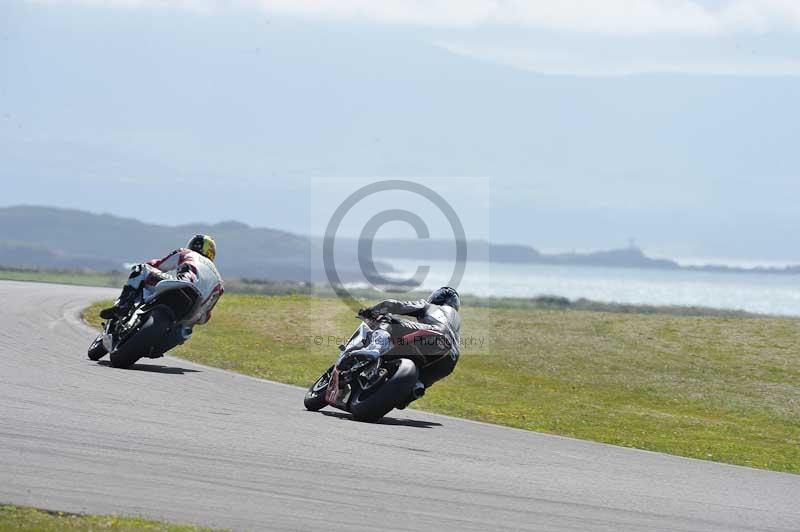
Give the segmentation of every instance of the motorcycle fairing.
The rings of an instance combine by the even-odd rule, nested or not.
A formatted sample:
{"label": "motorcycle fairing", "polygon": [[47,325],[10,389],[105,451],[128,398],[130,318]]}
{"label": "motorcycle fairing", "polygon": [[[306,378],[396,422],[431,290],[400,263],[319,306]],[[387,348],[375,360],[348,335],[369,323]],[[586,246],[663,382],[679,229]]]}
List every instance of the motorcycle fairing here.
{"label": "motorcycle fairing", "polygon": [[330,382],[326,391],[325,401],[332,406],[342,409],[346,409],[350,394],[350,389],[349,385],[340,388],[339,377],[340,373],[338,369],[334,367],[332,373]]}
{"label": "motorcycle fairing", "polygon": [[345,410],[351,395],[352,389],[348,381],[351,377],[349,373],[347,374],[348,380],[342,373],[340,366],[348,357],[349,353],[362,348],[369,344],[370,336],[373,330],[362,322],[342,349],[332,372],[331,379],[326,392],[325,400],[332,406]]}
{"label": "motorcycle fairing", "polygon": [[[450,354],[452,350],[450,343],[446,337],[440,332],[426,329],[422,329],[410,333],[402,337],[400,344],[409,348],[424,361],[426,366]],[[420,346],[436,346],[435,350],[425,353]]]}

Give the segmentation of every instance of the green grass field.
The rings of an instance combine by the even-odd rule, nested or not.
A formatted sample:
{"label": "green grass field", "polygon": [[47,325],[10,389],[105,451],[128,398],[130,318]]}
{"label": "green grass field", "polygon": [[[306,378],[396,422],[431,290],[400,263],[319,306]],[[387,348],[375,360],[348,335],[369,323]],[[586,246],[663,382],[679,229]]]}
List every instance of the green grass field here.
{"label": "green grass field", "polygon": [[[800,474],[800,321],[788,319],[621,313],[591,311],[466,307],[463,312],[463,355],[453,376],[437,384],[414,408],[498,424],[686,456]],[[220,302],[210,325],[198,327],[192,341],[174,352],[178,357],[276,381],[307,386],[334,361],[340,337],[349,335],[358,323],[351,311],[336,300],[297,295],[273,296],[227,294]],[[87,320],[97,325],[98,304],[87,310]]]}
{"label": "green grass field", "polygon": [[150,531],[155,532],[211,532],[211,529],[187,525],[175,525],[134,517],[82,515],[59,512],[50,512],[29,508],[6,505],[0,505],[0,531],[33,532],[88,531],[106,532]]}

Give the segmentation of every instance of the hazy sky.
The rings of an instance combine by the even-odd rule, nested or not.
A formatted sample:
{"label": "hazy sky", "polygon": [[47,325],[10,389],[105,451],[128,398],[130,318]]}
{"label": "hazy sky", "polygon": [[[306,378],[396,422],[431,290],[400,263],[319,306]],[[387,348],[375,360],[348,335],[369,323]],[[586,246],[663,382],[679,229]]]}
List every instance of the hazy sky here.
{"label": "hazy sky", "polygon": [[[652,254],[681,257],[719,257],[747,260],[799,260],[800,125],[800,2],[793,0],[692,1],[688,0],[521,1],[297,0],[260,1],[46,0],[32,2],[0,1],[0,205],[47,204],[120,214],[162,223],[232,219],[305,233],[318,232],[343,195],[372,179],[405,177],[428,182],[457,206],[471,237],[530,244],[546,250],[592,249],[626,245],[630,237]],[[386,236],[412,234],[397,223],[385,231]],[[358,223],[344,226],[355,234]]]}

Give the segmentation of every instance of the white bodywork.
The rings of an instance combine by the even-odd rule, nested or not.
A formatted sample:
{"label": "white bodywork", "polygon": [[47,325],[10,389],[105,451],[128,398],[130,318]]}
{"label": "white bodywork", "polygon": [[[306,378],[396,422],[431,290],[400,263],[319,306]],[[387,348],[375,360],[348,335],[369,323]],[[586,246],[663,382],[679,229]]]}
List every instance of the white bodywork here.
{"label": "white bodywork", "polygon": [[198,304],[185,322],[190,326],[208,321],[208,315],[221,294],[222,280],[214,263],[202,255],[196,254],[193,258],[193,264],[196,270],[196,281],[191,281],[177,279],[173,270],[167,273],[174,278],[161,281],[153,287],[144,287],[145,302],[149,300],[162,291],[174,288],[176,283],[182,286],[190,285],[199,295]]}

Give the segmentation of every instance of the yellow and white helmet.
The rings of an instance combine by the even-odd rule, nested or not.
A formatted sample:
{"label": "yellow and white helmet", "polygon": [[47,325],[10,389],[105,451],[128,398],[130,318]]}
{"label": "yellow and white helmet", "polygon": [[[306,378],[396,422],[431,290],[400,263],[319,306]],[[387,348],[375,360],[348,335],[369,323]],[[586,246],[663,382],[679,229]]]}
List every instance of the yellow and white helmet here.
{"label": "yellow and white helmet", "polygon": [[200,254],[206,257],[212,261],[214,261],[216,256],[216,245],[214,239],[207,235],[197,234],[188,242],[187,248]]}

